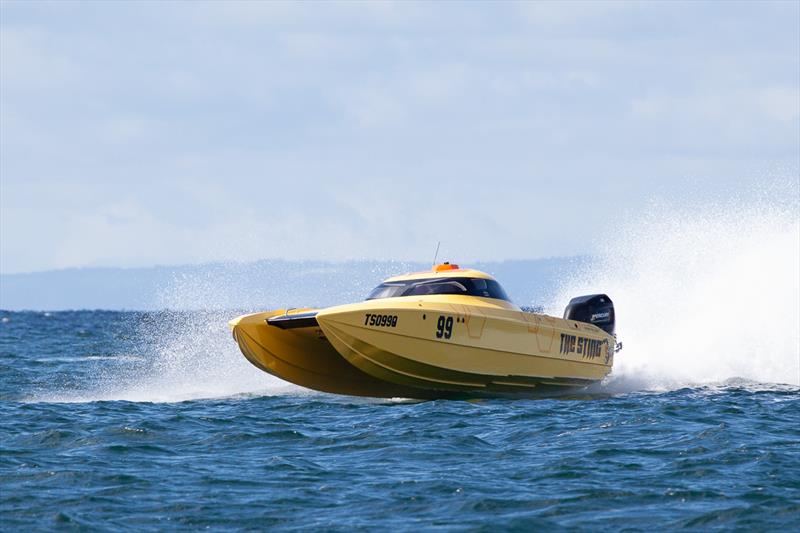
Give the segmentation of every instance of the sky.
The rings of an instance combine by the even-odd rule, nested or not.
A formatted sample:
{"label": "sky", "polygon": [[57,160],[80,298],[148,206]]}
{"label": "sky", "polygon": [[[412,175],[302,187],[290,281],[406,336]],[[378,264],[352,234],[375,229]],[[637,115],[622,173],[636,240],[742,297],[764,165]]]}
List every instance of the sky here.
{"label": "sky", "polygon": [[800,2],[435,2],[20,2],[0,2],[0,272],[11,273],[86,266],[138,266],[277,258],[339,260],[362,259],[430,261],[440,240],[445,258],[490,261],[582,254],[613,231],[620,213],[646,211],[654,199],[674,202],[748,194],[775,179],[796,180],[800,166]]}

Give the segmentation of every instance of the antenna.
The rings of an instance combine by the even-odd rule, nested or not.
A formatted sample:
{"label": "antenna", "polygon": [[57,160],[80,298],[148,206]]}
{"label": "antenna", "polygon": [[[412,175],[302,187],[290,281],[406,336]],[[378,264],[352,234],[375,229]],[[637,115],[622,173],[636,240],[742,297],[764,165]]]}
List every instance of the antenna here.
{"label": "antenna", "polygon": [[436,250],[433,262],[433,266],[437,265],[436,264],[436,261],[438,257],[439,248],[440,248],[441,241],[440,240],[437,244]]}

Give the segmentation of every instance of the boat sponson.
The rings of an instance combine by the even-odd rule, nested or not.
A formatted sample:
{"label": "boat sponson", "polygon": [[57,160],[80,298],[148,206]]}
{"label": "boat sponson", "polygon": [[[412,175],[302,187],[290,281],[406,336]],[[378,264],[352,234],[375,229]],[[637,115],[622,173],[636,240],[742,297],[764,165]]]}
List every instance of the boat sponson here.
{"label": "boat sponson", "polygon": [[448,369],[412,360],[401,355],[380,349],[345,333],[341,328],[328,323],[324,330],[331,342],[347,361],[358,368],[380,380],[430,391],[469,393],[498,394],[530,392],[541,389],[584,387],[596,382],[596,379],[586,379],[570,377],[542,376],[507,376],[475,374]]}
{"label": "boat sponson", "polygon": [[281,379],[309,389],[337,394],[389,398],[418,398],[423,399],[442,396],[429,391],[419,390],[380,380],[351,365],[340,355],[316,327],[286,329],[269,327],[267,323],[268,319],[286,312],[278,311],[244,316],[232,321],[233,336],[245,357],[256,367]]}

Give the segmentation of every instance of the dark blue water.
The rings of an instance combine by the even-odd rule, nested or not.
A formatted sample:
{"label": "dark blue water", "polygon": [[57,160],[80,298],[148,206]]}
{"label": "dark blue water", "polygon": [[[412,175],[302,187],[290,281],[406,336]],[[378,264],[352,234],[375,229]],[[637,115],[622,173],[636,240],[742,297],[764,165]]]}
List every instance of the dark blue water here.
{"label": "dark blue water", "polygon": [[251,529],[349,531],[355,529],[474,531],[557,529],[589,531],[663,529],[795,529],[800,523],[800,390],[795,386],[763,384],[744,380],[658,391],[608,389],[559,399],[409,402],[356,399],[313,393],[280,384],[240,360],[219,316],[195,314],[81,312],[73,313],[0,313],[0,528],[4,530],[80,530]]}

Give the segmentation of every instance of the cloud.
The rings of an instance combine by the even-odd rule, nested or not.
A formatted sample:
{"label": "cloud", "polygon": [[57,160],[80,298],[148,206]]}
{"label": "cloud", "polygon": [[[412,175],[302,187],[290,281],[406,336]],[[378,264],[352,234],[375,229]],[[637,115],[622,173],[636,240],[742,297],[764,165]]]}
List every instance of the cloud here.
{"label": "cloud", "polygon": [[792,123],[795,127],[800,116],[800,90],[796,87],[775,87],[761,90],[756,97],[756,101],[768,117],[781,122]]}
{"label": "cloud", "polygon": [[187,10],[183,2],[136,4],[96,2],[3,3],[1,20],[0,103],[0,270],[15,271],[87,264],[141,264],[244,257],[415,258],[437,240],[453,240],[463,256],[486,259],[580,253],[602,227],[587,231],[585,217],[602,206],[640,206],[652,193],[680,196],[687,175],[713,189],[729,185],[733,171],[743,185],[756,184],[771,165],[798,166],[799,7],[793,3],[762,4],[668,3],[354,3],[202,2]]}

